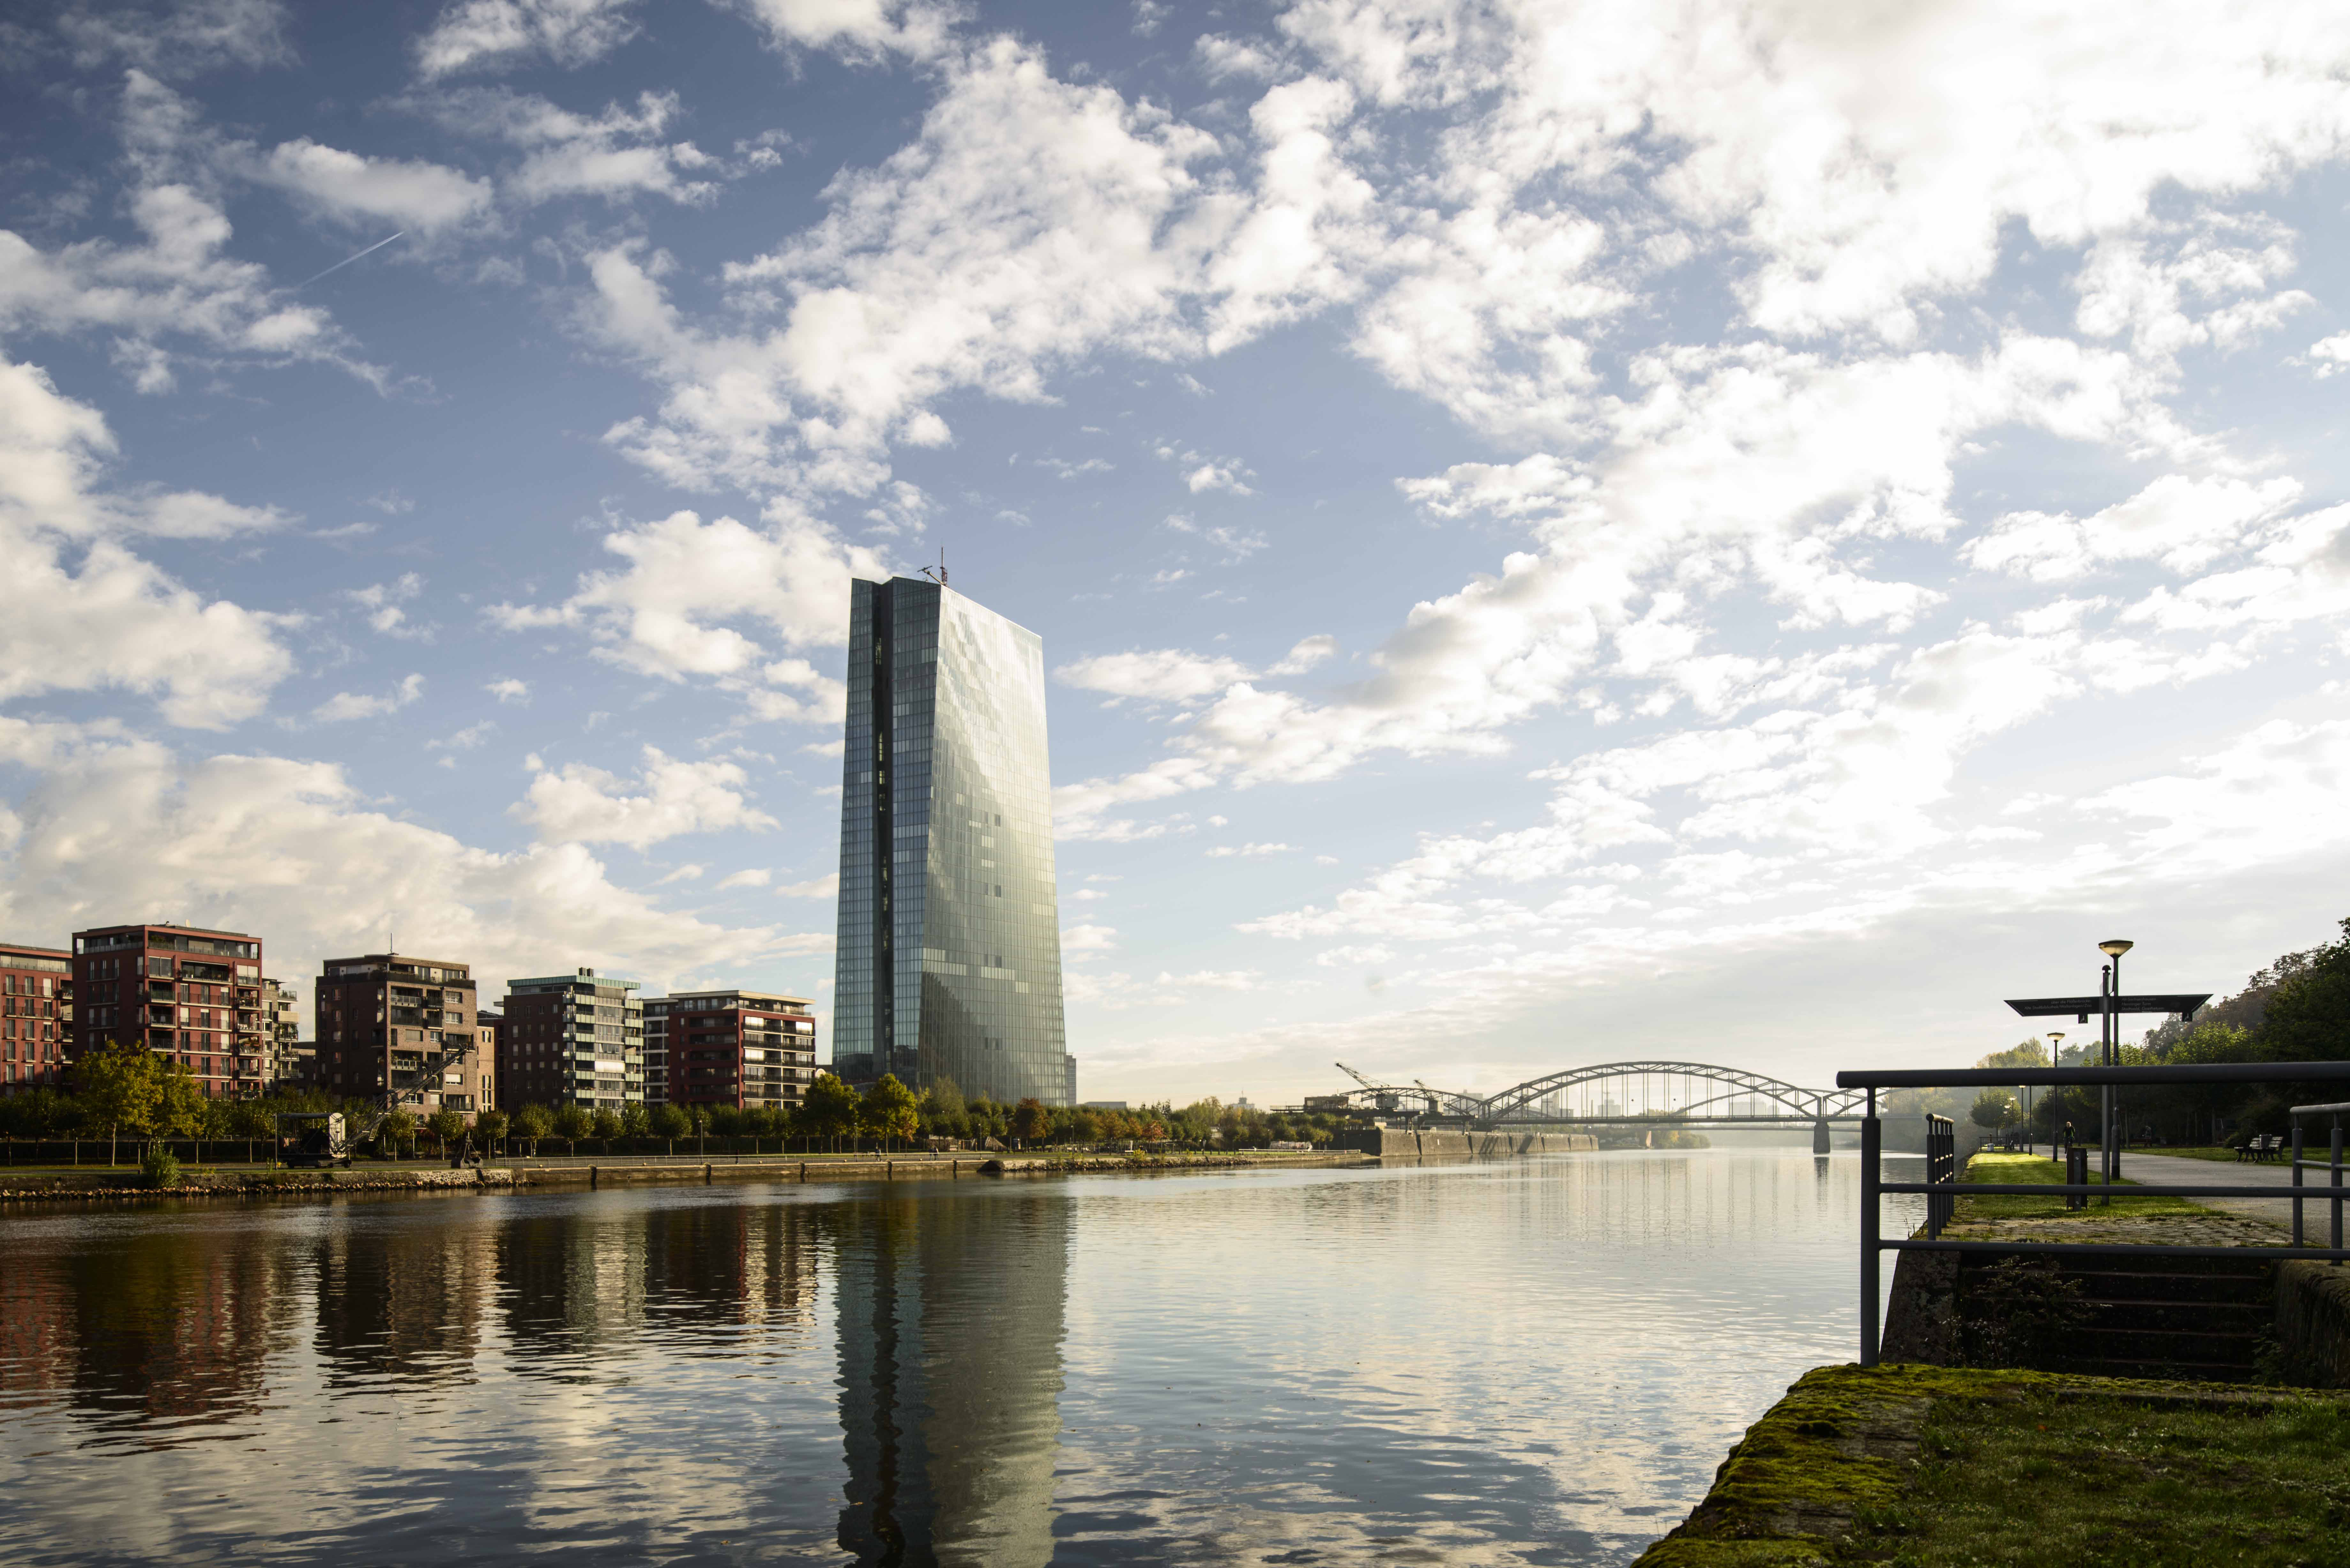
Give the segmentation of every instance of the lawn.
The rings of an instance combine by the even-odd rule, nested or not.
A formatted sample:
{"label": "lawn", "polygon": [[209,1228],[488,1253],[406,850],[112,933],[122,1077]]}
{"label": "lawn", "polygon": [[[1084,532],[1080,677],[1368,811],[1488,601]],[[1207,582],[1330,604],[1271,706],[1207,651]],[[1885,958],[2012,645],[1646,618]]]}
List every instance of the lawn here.
{"label": "lawn", "polygon": [[[2125,1158],[2133,1153],[2231,1163],[2239,1163],[2239,1151],[2231,1147],[2179,1147],[2147,1145],[2133,1145],[2125,1149]],[[2313,1145],[2311,1153],[2322,1156],[2324,1151]]]}
{"label": "lawn", "polygon": [[[1960,1199],[1953,1218],[1959,1222],[2074,1217],[2106,1219],[2110,1218],[2207,1214],[2210,1211],[2188,1199],[2168,1196],[2121,1197],[2118,1189],[2137,1186],[2126,1178],[2116,1185],[2116,1196],[2109,1204],[2093,1197],[2086,1210],[2067,1210],[2064,1196],[1997,1196]],[[2061,1163],[2033,1155],[1985,1151],[1974,1154],[1961,1178],[1964,1182],[2007,1185],[2061,1184],[2066,1179]],[[2101,1175],[2094,1169],[2088,1174],[2091,1184],[2102,1184]]]}
{"label": "lawn", "polygon": [[2350,1568],[2350,1480],[2340,1458],[2350,1444],[2350,1400],[2296,1391],[1891,1366],[1824,1367],[1806,1375],[1735,1447],[1708,1497],[1677,1532],[1644,1553],[1639,1568],[1824,1568],[1829,1564],[1886,1563],[1906,1568],[2194,1568],[2212,1563]]}

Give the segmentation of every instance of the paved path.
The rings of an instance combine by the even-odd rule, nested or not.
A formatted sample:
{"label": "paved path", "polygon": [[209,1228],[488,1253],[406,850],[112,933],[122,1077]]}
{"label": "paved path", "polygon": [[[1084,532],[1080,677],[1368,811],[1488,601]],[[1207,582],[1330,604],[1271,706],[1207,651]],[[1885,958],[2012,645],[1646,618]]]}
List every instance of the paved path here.
{"label": "paved path", "polygon": [[[2147,1187],[2181,1186],[2202,1184],[2271,1187],[2285,1191],[2291,1189],[2291,1170],[2283,1162],[2269,1164],[2220,1162],[2125,1150],[2121,1159],[2122,1179]],[[2290,1227],[2291,1201],[2282,1199],[2211,1198],[2192,1199],[2217,1210]],[[2304,1208],[2305,1238],[2323,1246],[2330,1221],[2330,1202],[2310,1201]],[[2322,1191],[2325,1172],[2304,1170],[2305,1191]],[[2350,1220],[2350,1204],[2345,1204],[2345,1220]]]}

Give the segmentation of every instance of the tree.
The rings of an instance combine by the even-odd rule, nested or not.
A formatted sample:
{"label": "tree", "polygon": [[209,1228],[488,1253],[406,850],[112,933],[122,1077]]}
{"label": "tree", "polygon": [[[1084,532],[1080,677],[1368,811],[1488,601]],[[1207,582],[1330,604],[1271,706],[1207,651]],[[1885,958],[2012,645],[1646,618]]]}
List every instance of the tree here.
{"label": "tree", "polygon": [[2350,918],[2342,922],[2345,936],[2305,955],[2306,961],[2269,997],[2260,1032],[2264,1053],[2273,1061],[2336,1061],[2350,1058]]}
{"label": "tree", "polygon": [[380,1147],[389,1144],[393,1158],[397,1158],[400,1143],[407,1142],[412,1144],[416,1127],[416,1118],[406,1109],[395,1108],[386,1113],[378,1126],[377,1136]]}
{"label": "tree", "polygon": [[640,1103],[632,1102],[624,1106],[619,1115],[619,1127],[621,1135],[632,1138],[641,1138],[650,1132],[650,1120],[647,1106]]}
{"label": "tree", "polygon": [[857,1095],[843,1080],[831,1073],[820,1073],[809,1086],[799,1115],[809,1136],[831,1139],[837,1152],[837,1139],[845,1132],[853,1132],[857,1125],[859,1107]]}
{"label": "tree", "polygon": [[427,1125],[444,1152],[464,1136],[467,1124],[463,1113],[453,1108],[443,1106],[433,1113],[428,1120]]}
{"label": "tree", "polygon": [[592,1124],[593,1135],[602,1143],[605,1153],[609,1153],[612,1140],[620,1133],[620,1123],[619,1116],[609,1108],[599,1108],[593,1112]]}
{"label": "tree", "polygon": [[485,1153],[501,1146],[508,1133],[509,1120],[505,1113],[494,1109],[485,1109],[476,1114],[473,1129],[483,1142]]}
{"label": "tree", "polygon": [[158,1054],[140,1044],[119,1040],[83,1058],[76,1064],[75,1075],[86,1127],[94,1133],[102,1131],[109,1137],[109,1166],[117,1161],[116,1141],[124,1132],[140,1140],[151,1135],[161,1096]]}
{"label": "tree", "polygon": [[541,1139],[553,1135],[553,1119],[546,1107],[536,1105],[525,1105],[515,1113],[513,1119],[513,1136],[528,1141],[531,1154],[536,1155],[537,1143]]}
{"label": "tree", "polygon": [[894,1074],[886,1074],[869,1086],[858,1111],[858,1120],[868,1135],[885,1140],[910,1140],[918,1134],[917,1102],[913,1095]]}
{"label": "tree", "polygon": [[1014,1137],[1024,1142],[1045,1139],[1050,1129],[1050,1111],[1038,1100],[1030,1096],[1020,1101],[1014,1113],[1011,1128]]}
{"label": "tree", "polygon": [[2008,1091],[1988,1086],[1981,1092],[1969,1113],[1970,1120],[1979,1127],[1988,1129],[1995,1129],[2004,1126],[2016,1116],[2016,1103]]}
{"label": "tree", "polygon": [[553,1126],[555,1133],[566,1139],[567,1155],[576,1154],[576,1141],[590,1133],[593,1127],[593,1116],[588,1108],[574,1103],[565,1103],[554,1112]]}
{"label": "tree", "polygon": [[690,1135],[691,1128],[691,1120],[679,1106],[666,1104],[650,1113],[651,1133],[665,1139],[669,1153],[674,1154],[674,1139]]}

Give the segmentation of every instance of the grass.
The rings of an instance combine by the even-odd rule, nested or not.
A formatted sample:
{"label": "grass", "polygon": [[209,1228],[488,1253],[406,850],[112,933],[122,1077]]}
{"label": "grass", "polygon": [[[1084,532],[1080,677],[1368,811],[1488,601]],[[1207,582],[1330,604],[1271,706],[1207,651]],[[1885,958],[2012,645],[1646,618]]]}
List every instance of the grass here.
{"label": "grass", "polygon": [[2160,1405],[2035,1391],[2012,1400],[1938,1400],[1921,1432],[1921,1461],[1899,1507],[1870,1522],[1897,1527],[1901,1537],[1879,1561],[1914,1568],[1984,1564],[2129,1564],[2135,1568],[2216,1563],[2350,1564],[2350,1480],[2341,1458],[2350,1440],[2350,1408],[2335,1401],[2289,1399],[2263,1406]]}
{"label": "grass", "polygon": [[2223,1563],[2262,1568],[2350,1568],[2350,1479],[2339,1458],[2350,1441],[2350,1400],[2296,1392],[1916,1366],[1846,1366],[1810,1372],[1731,1450],[1708,1497],[1677,1532],[1645,1552],[1639,1568],[1737,1568],[1762,1564],[1893,1564],[1902,1568],[2182,1567]]}
{"label": "grass", "polygon": [[[2188,1199],[2168,1196],[2122,1197],[2117,1194],[2108,1205],[2093,1197],[2086,1210],[2067,1210],[2064,1196],[1995,1196],[1960,1199],[1953,1218],[1959,1222],[2043,1218],[2135,1218],[2207,1214],[2210,1211]],[[1997,1184],[2062,1184],[2066,1179],[2061,1163],[2033,1155],[1984,1151],[1973,1155],[1961,1178],[1964,1182]],[[2102,1184],[2102,1175],[2094,1169],[2088,1174],[2091,1184]],[[2125,1178],[2116,1188],[2136,1187]]]}
{"label": "grass", "polygon": [[2239,1162],[2239,1152],[2232,1147],[2184,1147],[2133,1145],[2124,1150],[2125,1158],[2132,1153],[2198,1159],[2219,1162],[2234,1163]]}

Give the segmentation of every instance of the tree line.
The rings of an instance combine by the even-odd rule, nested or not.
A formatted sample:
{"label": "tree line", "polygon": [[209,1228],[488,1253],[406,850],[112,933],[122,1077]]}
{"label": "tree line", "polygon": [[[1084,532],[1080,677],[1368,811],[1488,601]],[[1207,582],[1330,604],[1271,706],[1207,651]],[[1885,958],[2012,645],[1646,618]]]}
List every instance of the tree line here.
{"label": "tree line", "polygon": [[[2291,1063],[2350,1061],[2350,919],[2345,919],[2338,940],[2286,955],[2251,975],[2241,992],[2206,1007],[2192,1023],[2175,1018],[2119,1047],[2120,1064],[2273,1064],[2281,1067],[2281,1082],[2256,1085],[2152,1085],[2129,1089],[2123,1096],[2122,1119],[2130,1140],[2198,1145],[2221,1141],[2216,1128],[2226,1127],[2225,1142],[2241,1143],[2257,1135],[2290,1133],[2290,1106],[2347,1099],[2342,1085],[2291,1081]],[[2098,1096],[2089,1087],[2035,1090],[2027,1120],[2039,1137],[2051,1138],[2070,1123],[2078,1136],[2094,1138],[2098,1120]],[[2017,1094],[1997,1088],[1982,1090],[1965,1111],[1978,1125],[1995,1128],[2025,1117]],[[2054,1065],[2047,1045],[2037,1037],[1981,1059],[1978,1067]],[[1916,1107],[1955,1116],[1957,1091],[1948,1091],[1940,1102]],[[2095,1064],[2097,1046],[2091,1041],[2086,1062]]]}
{"label": "tree line", "polygon": [[705,1137],[771,1139],[806,1150],[902,1147],[934,1138],[1043,1147],[1132,1142],[1260,1147],[1274,1142],[1329,1143],[1343,1123],[1331,1116],[1267,1113],[1208,1098],[1180,1107],[1164,1103],[1128,1110],[1045,1106],[1032,1098],[1010,1105],[965,1095],[947,1079],[918,1094],[889,1075],[859,1092],[831,1073],[818,1074],[799,1106],[744,1108],[674,1104],[597,1109],[571,1103],[484,1110],[472,1116],[447,1107],[421,1116],[401,1108],[380,1115],[372,1102],[286,1089],[250,1101],[209,1098],[180,1063],[135,1043],[121,1041],[75,1063],[70,1093],[46,1087],[0,1099],[0,1137],[22,1139],[93,1138],[143,1147],[160,1140],[275,1141],[280,1113],[342,1111],[358,1136],[373,1124],[372,1154],[460,1151],[468,1138],[481,1153],[559,1142],[569,1152],[587,1143],[609,1152],[625,1144],[640,1152],[654,1141],[671,1153],[681,1142]]}

